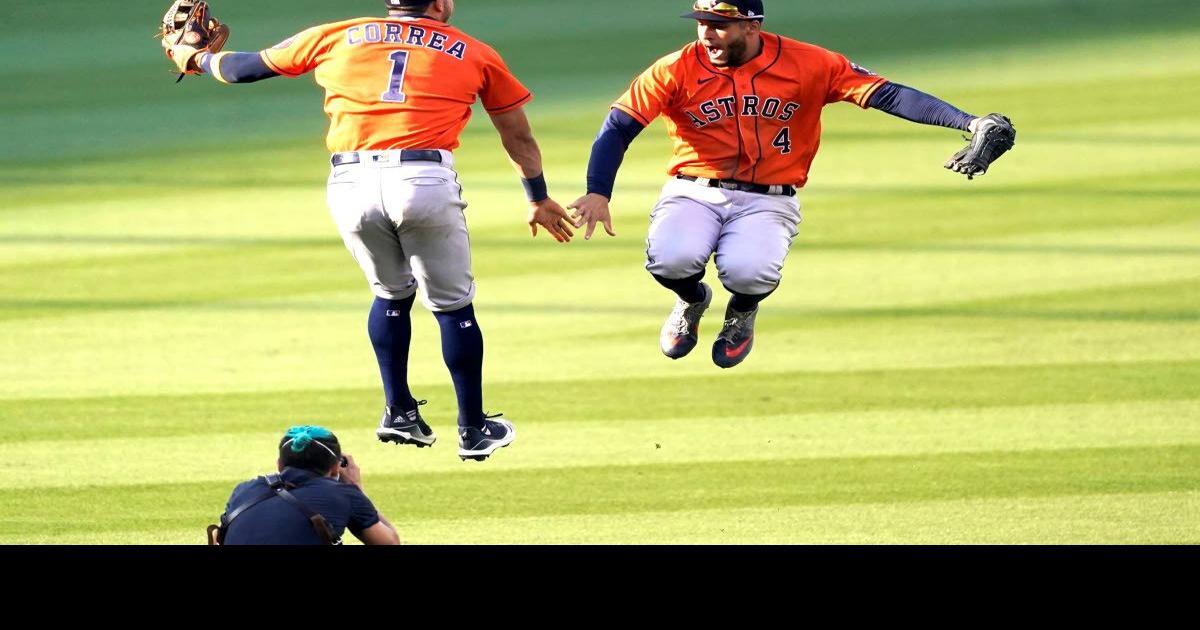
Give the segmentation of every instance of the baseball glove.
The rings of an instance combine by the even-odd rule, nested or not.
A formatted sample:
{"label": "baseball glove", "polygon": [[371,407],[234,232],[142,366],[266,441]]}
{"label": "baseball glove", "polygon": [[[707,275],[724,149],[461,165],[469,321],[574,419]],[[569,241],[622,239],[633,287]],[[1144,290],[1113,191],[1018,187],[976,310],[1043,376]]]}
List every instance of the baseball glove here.
{"label": "baseball glove", "polygon": [[158,36],[162,39],[162,45],[168,58],[173,61],[181,73],[177,82],[187,74],[197,74],[202,72],[196,63],[197,56],[203,52],[217,53],[221,50],[228,39],[230,32],[228,27],[215,18],[210,16],[207,2],[191,0],[176,0],[164,15]]}
{"label": "baseball glove", "polygon": [[1007,117],[994,113],[979,120],[967,147],[957,153],[945,164],[945,168],[966,175],[969,180],[986,173],[990,165],[1014,147],[1016,134],[1015,129]]}

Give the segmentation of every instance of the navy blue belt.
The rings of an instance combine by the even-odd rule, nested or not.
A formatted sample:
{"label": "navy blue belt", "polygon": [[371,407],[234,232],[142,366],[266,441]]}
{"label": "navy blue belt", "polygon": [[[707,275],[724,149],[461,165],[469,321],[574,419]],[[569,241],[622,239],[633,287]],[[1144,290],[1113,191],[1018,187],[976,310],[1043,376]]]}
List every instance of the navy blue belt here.
{"label": "navy blue belt", "polygon": [[762,194],[790,196],[795,196],[796,190],[792,185],[764,185],[728,179],[716,179],[700,178],[681,174],[677,174],[675,178],[696,182],[702,186]]}
{"label": "navy blue belt", "polygon": [[[406,150],[400,150],[400,161],[421,161],[442,163],[442,155],[440,151],[436,150]],[[350,164],[355,164],[363,161],[358,152],[344,152],[332,154],[331,163],[333,167]]]}

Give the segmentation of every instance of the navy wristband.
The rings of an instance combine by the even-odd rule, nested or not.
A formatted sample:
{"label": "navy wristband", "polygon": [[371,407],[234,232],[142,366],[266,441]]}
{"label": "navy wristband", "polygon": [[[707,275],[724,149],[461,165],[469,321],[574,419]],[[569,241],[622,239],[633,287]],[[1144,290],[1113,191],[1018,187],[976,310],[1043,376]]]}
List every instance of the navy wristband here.
{"label": "navy wristband", "polygon": [[549,198],[547,184],[543,173],[533,178],[528,179],[522,178],[522,183],[525,189],[527,197],[530,202],[539,202]]}

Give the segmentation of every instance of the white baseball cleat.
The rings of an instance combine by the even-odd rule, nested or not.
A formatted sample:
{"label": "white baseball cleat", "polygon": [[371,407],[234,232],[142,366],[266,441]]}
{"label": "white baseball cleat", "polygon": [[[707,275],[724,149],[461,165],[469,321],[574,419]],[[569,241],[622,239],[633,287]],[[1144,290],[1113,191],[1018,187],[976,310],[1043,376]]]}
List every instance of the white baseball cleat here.
{"label": "white baseball cleat", "polygon": [[[417,408],[407,412],[394,407],[388,407],[376,431],[377,438],[383,443],[392,442],[399,444],[412,444],[420,448],[432,446],[437,439],[429,425],[424,421]],[[417,401],[417,407],[427,404],[427,400]]]}
{"label": "white baseball cleat", "polygon": [[483,428],[470,427],[460,428],[460,442],[459,455],[462,460],[471,459],[477,461],[484,461],[497,450],[509,446],[515,439],[516,435],[515,428],[511,422],[503,418],[502,413],[491,416],[485,416]]}

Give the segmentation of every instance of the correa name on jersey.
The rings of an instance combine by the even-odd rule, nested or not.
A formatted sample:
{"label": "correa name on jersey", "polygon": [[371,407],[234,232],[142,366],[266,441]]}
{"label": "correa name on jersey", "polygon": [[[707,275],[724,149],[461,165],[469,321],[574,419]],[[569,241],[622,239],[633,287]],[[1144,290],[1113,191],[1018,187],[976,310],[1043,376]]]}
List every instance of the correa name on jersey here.
{"label": "correa name on jersey", "polygon": [[755,95],[742,95],[741,106],[737,107],[737,97],[731,96],[708,100],[694,110],[684,110],[696,128],[704,128],[710,125],[735,116],[767,118],[785,122],[789,122],[800,107],[799,103],[788,101],[785,105],[783,99],[772,97],[765,98]]}
{"label": "correa name on jersey", "polygon": [[436,31],[428,31],[423,27],[392,22],[375,22],[353,27],[346,30],[347,44],[355,46],[366,44],[406,44],[443,52],[462,61],[467,51],[467,43],[456,40],[452,41],[446,34]]}

